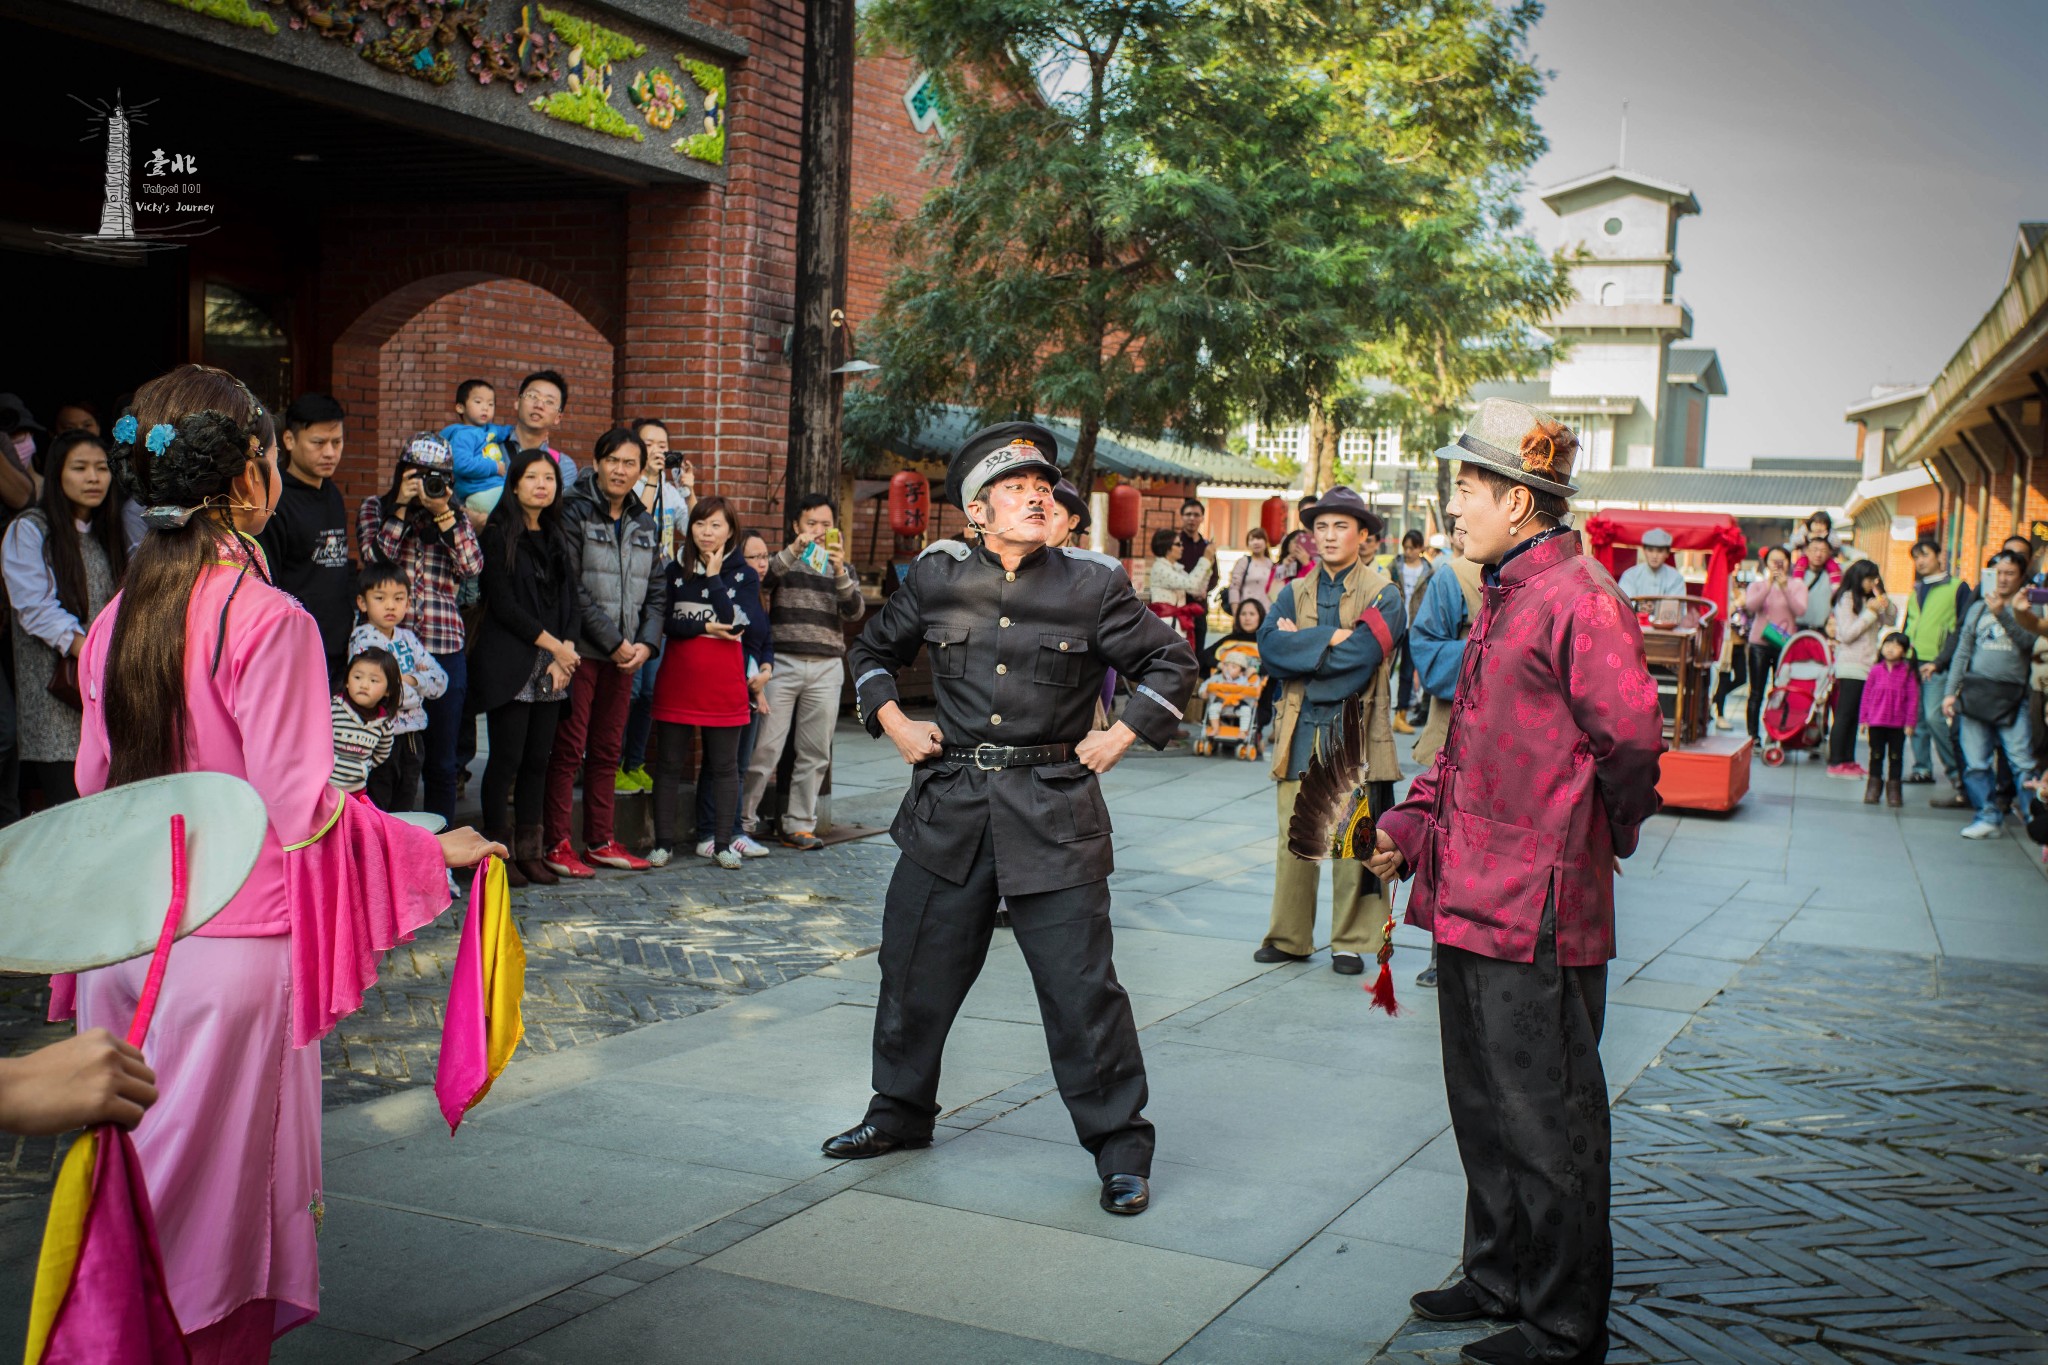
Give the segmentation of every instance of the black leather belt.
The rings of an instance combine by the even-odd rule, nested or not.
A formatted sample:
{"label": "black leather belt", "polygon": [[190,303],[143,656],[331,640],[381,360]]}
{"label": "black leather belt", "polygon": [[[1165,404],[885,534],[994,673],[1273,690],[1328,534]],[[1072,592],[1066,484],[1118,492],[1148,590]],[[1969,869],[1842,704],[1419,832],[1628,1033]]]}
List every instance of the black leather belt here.
{"label": "black leather belt", "polygon": [[1031,766],[1069,761],[1073,754],[1073,747],[1066,744],[1031,746],[997,746],[989,743],[975,746],[943,745],[938,761],[946,763],[971,764],[988,772],[1008,767]]}

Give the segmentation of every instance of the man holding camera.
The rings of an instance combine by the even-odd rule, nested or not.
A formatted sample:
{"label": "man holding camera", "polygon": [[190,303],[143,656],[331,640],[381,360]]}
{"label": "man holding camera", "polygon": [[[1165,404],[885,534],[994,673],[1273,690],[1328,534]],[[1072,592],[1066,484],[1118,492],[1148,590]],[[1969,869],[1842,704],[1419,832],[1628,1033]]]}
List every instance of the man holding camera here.
{"label": "man holding camera", "polygon": [[794,539],[771,560],[763,585],[771,595],[770,618],[775,665],[764,690],[768,707],[744,781],[742,824],[757,837],[758,812],[766,787],[773,781],[786,743],[794,742],[796,754],[781,822],[781,843],[794,849],[813,850],[824,847],[815,834],[819,793],[829,760],[842,689],[846,646],[841,621],[860,621],[865,609],[858,578],[849,567],[841,544],[833,499],[824,493],[809,493],[799,500]]}
{"label": "man holding camera", "polygon": [[364,562],[392,563],[406,572],[410,603],[405,623],[448,676],[448,687],[440,696],[424,700],[427,721],[423,770],[426,809],[452,822],[455,806],[458,734],[467,690],[467,658],[464,622],[456,600],[461,581],[481,574],[484,560],[474,527],[453,505],[453,461],[449,446],[432,432],[415,434],[400,457],[391,492],[363,500],[357,518],[358,548]]}

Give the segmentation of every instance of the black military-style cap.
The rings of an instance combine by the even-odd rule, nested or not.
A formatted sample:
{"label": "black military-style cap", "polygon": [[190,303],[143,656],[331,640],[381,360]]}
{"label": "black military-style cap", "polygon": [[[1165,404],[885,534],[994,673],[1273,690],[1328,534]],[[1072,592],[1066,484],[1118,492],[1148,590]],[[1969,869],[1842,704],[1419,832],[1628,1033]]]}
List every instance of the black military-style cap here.
{"label": "black military-style cap", "polygon": [[1060,479],[1058,440],[1050,430],[1034,422],[1014,421],[988,426],[968,436],[948,465],[948,483],[952,501],[963,510],[993,482],[1024,469],[1037,469],[1055,483]]}

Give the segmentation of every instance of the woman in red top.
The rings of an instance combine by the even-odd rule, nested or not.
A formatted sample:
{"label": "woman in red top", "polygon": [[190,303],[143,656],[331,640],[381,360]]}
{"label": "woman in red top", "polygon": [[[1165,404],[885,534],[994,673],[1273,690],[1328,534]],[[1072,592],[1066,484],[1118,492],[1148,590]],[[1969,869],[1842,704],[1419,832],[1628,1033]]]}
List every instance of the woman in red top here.
{"label": "woman in red top", "polygon": [[772,661],[769,624],[759,596],[760,580],[738,552],[741,540],[734,515],[723,497],[706,497],[693,504],[684,543],[667,567],[668,609],[664,632],[669,642],[652,704],[656,758],[654,773],[655,845],[648,858],[656,867],[666,864],[679,840],[680,776],[690,754],[690,726],[698,727],[704,744],[698,784],[710,783],[714,794],[713,855],[721,868],[738,869],[742,857],[730,842],[739,798],[738,745],[750,719],[751,699],[745,676],[748,655],[765,664]]}

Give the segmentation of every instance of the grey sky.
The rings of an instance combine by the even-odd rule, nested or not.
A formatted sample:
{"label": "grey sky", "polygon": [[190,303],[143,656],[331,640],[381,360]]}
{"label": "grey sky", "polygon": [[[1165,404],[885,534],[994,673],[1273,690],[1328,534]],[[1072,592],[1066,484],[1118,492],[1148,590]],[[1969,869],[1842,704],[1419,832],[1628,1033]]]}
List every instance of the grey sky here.
{"label": "grey sky", "polygon": [[1707,463],[1743,465],[1754,455],[1845,455],[1854,443],[1841,411],[1877,382],[1931,380],[1997,296],[2021,219],[2048,219],[2048,120],[2039,96],[2048,67],[2048,3],[2038,0],[1552,0],[1531,44],[1539,63],[1556,74],[1537,112],[1553,149],[1531,175],[1530,224],[1548,246],[1556,224],[1535,191],[1614,162],[1621,101],[1629,100],[1627,167],[1692,187],[1703,209],[1680,226],[1678,291],[1694,310],[1696,341],[1718,347],[1730,391],[1711,410]]}

